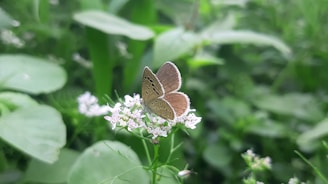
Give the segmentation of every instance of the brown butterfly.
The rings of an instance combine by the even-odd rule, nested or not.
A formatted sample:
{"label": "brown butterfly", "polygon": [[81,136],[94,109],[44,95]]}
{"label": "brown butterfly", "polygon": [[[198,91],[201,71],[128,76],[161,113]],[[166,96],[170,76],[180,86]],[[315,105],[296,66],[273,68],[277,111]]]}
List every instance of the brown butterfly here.
{"label": "brown butterfly", "polygon": [[155,114],[167,120],[173,120],[177,117],[184,115],[189,109],[190,102],[188,96],[182,92],[178,92],[181,86],[181,76],[179,71],[175,64],[171,62],[165,62],[157,72],[156,75],[146,66],[144,70],[142,82],[142,95],[143,103],[147,110],[149,110]]}

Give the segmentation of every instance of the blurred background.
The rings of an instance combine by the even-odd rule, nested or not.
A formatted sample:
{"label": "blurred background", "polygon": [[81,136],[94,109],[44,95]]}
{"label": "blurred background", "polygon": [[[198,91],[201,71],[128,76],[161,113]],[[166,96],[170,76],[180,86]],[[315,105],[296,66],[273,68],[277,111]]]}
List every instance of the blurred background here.
{"label": "blurred background", "polygon": [[[52,135],[59,145],[55,150],[63,149],[78,154],[84,151],[87,147],[100,140],[117,140],[130,146],[138,155],[141,161],[145,160],[144,153],[139,146],[140,142],[133,137],[115,134],[101,118],[86,118],[78,112],[76,98],[85,91],[90,91],[98,97],[101,103],[106,104],[108,97],[115,101],[127,94],[141,93],[141,77],[144,66],[149,66],[155,71],[167,60],[173,61],[180,69],[183,83],[181,91],[185,92],[191,98],[191,105],[202,119],[201,123],[188,134],[181,131],[177,137],[177,142],[183,141],[183,145],[175,155],[177,159],[172,164],[181,169],[187,164],[194,172],[184,183],[242,183],[242,179],[248,176],[247,166],[240,155],[250,148],[257,154],[270,157],[272,162],[272,170],[258,173],[257,179],[266,183],[287,183],[290,178],[297,177],[301,180],[310,183],[327,183],[323,178],[328,176],[327,144],[328,124],[326,117],[328,97],[328,62],[328,28],[328,0],[292,0],[288,1],[270,0],[114,0],[22,0],[18,1],[0,0],[0,183],[66,183],[66,175],[48,171],[48,178],[41,178],[35,174],[44,168],[34,162],[35,158],[52,162],[27,144],[16,138],[32,127],[25,124],[22,118],[15,128],[6,129],[3,122],[10,122],[4,116],[12,113],[23,104],[37,103],[51,108],[63,123],[49,132],[57,131],[58,135]],[[40,110],[30,111],[24,114],[39,114],[42,122],[50,120],[52,116]],[[314,165],[316,170],[298,155],[294,150],[298,151]],[[169,147],[163,141],[162,152]],[[67,165],[72,164],[72,159],[68,159]],[[43,130],[39,127],[31,132]]]}

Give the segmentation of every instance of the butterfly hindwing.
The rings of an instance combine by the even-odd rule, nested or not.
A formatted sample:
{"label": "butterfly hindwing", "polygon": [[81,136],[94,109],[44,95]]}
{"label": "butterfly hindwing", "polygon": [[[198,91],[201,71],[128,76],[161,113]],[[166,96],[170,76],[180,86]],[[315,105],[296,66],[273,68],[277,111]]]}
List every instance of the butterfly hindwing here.
{"label": "butterfly hindwing", "polygon": [[174,120],[176,116],[174,111],[171,105],[165,100],[161,98],[160,98],[150,101],[147,105],[147,106],[151,112],[153,112],[157,115],[165,119]]}
{"label": "butterfly hindwing", "polygon": [[171,92],[173,93],[166,94],[164,97],[165,100],[171,105],[175,112],[177,117],[178,117],[186,113],[189,109],[190,101],[187,95],[181,92]]}

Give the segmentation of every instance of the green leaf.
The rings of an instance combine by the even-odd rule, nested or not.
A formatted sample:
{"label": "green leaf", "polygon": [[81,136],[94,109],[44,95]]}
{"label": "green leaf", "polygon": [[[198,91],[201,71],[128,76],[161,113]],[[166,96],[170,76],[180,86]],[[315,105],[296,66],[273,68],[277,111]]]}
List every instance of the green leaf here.
{"label": "green leaf", "polygon": [[320,138],[321,138],[328,135],[328,117],[317,124],[313,128],[306,131],[300,135],[297,139],[297,143],[302,149],[307,150],[311,150],[317,146],[318,146],[320,142]]}
{"label": "green leaf", "polygon": [[223,31],[213,32],[209,35],[207,31],[202,35],[207,42],[214,44],[220,44],[243,43],[259,45],[265,45],[272,46],[281,52],[284,56],[288,57],[291,53],[291,49],[284,43],[278,39],[268,35],[263,34],[250,31],[238,30],[239,31],[228,30],[227,31]]}
{"label": "green leaf", "polygon": [[86,36],[88,43],[89,53],[93,64],[92,71],[95,84],[96,94],[99,99],[105,94],[111,96],[112,90],[113,78],[114,76],[113,71],[116,61],[116,54],[113,48],[113,43],[108,41],[108,35],[98,30],[88,27],[86,29]]}
{"label": "green leaf", "polygon": [[13,146],[22,151],[33,157],[45,162],[52,163],[58,159],[58,155],[61,148],[65,145],[66,137],[66,129],[59,112],[51,107],[44,105],[35,105],[24,108],[20,108],[8,114],[1,116],[0,121],[0,138],[1,138]]}
{"label": "green leaf", "polygon": [[3,92],[1,93],[0,94],[0,104],[2,103],[15,106],[15,107],[20,108],[27,107],[39,104],[33,99],[29,96],[25,94],[12,92]]}
{"label": "green leaf", "polygon": [[0,30],[3,29],[7,28],[13,25],[14,19],[9,15],[0,7]]}
{"label": "green leaf", "polygon": [[278,114],[292,116],[296,117],[300,119],[314,122],[318,121],[324,117],[324,115],[318,104],[318,102],[312,95],[295,93],[288,94],[280,96],[272,94],[268,94],[264,93],[263,95],[257,95],[254,98],[253,103],[258,107],[269,111]]}
{"label": "green leaf", "polygon": [[140,162],[135,152],[125,145],[119,142],[109,141],[100,141],[92,146],[85,150],[75,163],[69,175],[68,184],[88,184],[93,183],[97,184],[112,183],[118,184],[119,183],[149,183],[149,177]]}
{"label": "green leaf", "polygon": [[178,180],[177,175],[178,177],[178,172],[175,171],[170,167],[163,165],[165,166],[162,166],[157,169],[157,173],[159,177],[159,180],[155,183],[162,184],[178,184],[182,183]]}
{"label": "green leaf", "polygon": [[69,171],[75,162],[79,155],[79,153],[75,151],[67,149],[63,149],[60,154],[59,157],[58,161],[57,161],[53,164],[48,164],[35,159],[31,160],[31,161],[28,166],[27,170],[25,174],[24,181],[30,182],[43,183],[65,183],[67,179]]}
{"label": "green leaf", "polygon": [[52,92],[61,88],[65,84],[66,80],[66,74],[64,70],[59,66],[53,63],[51,63],[43,59],[38,58],[26,55],[0,55],[0,88],[11,89],[25,92],[33,94],[47,93]]}
{"label": "green leaf", "polygon": [[198,43],[199,45],[199,39],[197,35],[191,32],[185,31],[184,29],[180,28],[176,28],[171,30],[170,30],[159,35],[156,39],[154,45],[154,63],[155,67],[157,67],[161,66],[164,62],[169,60],[173,60],[192,50]]}
{"label": "green leaf", "polygon": [[90,10],[86,11],[82,11],[84,12],[77,13],[74,15],[74,19],[78,22],[82,24],[93,28],[103,32],[105,33],[117,35],[123,35],[136,40],[146,40],[151,38],[155,35],[154,34],[151,30],[146,27],[140,25],[134,24],[116,16],[101,11],[93,10]]}

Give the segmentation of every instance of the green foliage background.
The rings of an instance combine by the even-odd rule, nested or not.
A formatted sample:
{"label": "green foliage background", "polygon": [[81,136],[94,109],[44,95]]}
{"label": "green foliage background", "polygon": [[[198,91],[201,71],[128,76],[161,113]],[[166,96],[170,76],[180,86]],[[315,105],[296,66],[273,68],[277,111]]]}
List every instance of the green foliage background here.
{"label": "green foliage background", "polygon": [[[188,135],[181,133],[177,137],[177,142],[183,141],[182,148],[176,153],[173,165],[182,169],[187,162],[190,168],[197,173],[190,176],[184,183],[240,183],[247,174],[241,155],[248,149],[253,149],[257,154],[272,157],[272,170],[259,176],[258,179],[266,183],[287,183],[289,178],[295,176],[310,183],[324,183],[315,171],[293,151],[298,150],[327,177],[328,173],[327,149],[321,143],[327,139],[328,129],[328,121],[326,117],[328,97],[327,93],[328,69],[328,34],[326,20],[328,16],[328,0],[296,0],[286,1],[264,0],[225,1],[163,0],[94,0],[49,1],[43,0],[1,0],[0,5],[0,127],[0,183],[72,183],[76,179],[69,170],[76,160],[89,160],[91,145],[102,151],[104,147],[99,147],[98,141],[109,139],[124,143],[137,153],[142,164],[146,159],[139,141],[132,137],[111,132],[102,118],[88,119],[78,113],[76,98],[85,91],[91,91],[98,96],[102,103],[106,102],[106,95],[113,99],[117,99],[115,93],[122,97],[126,94],[140,93],[141,73],[145,64],[155,69],[167,60],[172,60],[181,70],[183,81],[182,91],[189,95],[192,106],[202,118],[202,122]],[[15,109],[40,104],[36,109],[47,105],[46,119],[55,108],[62,116],[55,114],[51,119],[57,120],[53,128],[62,132],[61,137],[51,138],[57,144],[49,149],[60,150],[59,160],[51,167],[38,160],[52,163],[55,157],[45,158],[32,151],[38,148],[24,148],[14,135],[37,131],[24,123],[16,121]],[[8,83],[6,79],[13,72],[18,75],[22,71],[31,71],[32,77],[35,71],[29,68],[38,68],[44,72],[35,74],[36,78],[44,78],[45,83],[29,83],[25,87],[19,78]],[[2,33],[9,30],[26,44],[21,47],[3,40],[9,36]],[[65,70],[66,74],[62,73],[53,68],[45,69],[38,63],[30,64],[29,59],[54,64]],[[4,126],[5,122],[12,122],[17,124],[9,135]],[[168,151],[169,144],[163,141],[160,152]],[[115,144],[118,150],[129,150],[125,146]],[[37,174],[40,170],[47,171],[41,177]],[[26,115],[27,111],[20,109],[19,113]],[[82,169],[76,163],[74,167],[88,173]],[[63,138],[67,143],[63,149]],[[66,168],[65,172],[59,172],[62,168]],[[65,123],[65,131],[61,123]]]}

